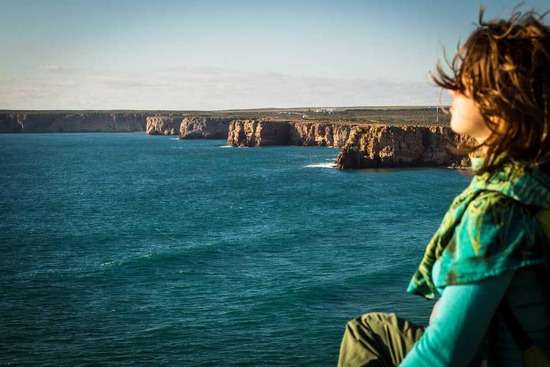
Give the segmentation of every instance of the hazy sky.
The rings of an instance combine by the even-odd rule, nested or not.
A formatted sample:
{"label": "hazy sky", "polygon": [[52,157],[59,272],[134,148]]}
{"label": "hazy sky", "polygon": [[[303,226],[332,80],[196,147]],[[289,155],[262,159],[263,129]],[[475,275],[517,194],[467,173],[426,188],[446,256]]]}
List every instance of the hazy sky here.
{"label": "hazy sky", "polygon": [[[486,6],[488,18],[508,16],[518,1],[391,1],[283,1],[207,1],[139,1],[92,1],[0,0],[0,109],[213,109],[312,106],[436,105],[440,91],[431,84],[428,75],[442,55],[443,46],[452,55],[459,40],[464,40],[473,29],[481,3]],[[550,9],[548,0],[524,1],[523,9],[533,8],[540,12]]]}

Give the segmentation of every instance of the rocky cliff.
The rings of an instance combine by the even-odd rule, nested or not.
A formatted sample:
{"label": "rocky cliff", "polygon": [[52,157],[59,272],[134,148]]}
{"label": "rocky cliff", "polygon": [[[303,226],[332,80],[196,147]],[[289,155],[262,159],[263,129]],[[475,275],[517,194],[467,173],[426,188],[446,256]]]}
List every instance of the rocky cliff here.
{"label": "rocky cliff", "polygon": [[2,113],[0,111],[0,133],[4,133],[21,132],[22,130],[22,126],[18,118],[17,113],[6,113],[8,112]]}
{"label": "rocky cliff", "polygon": [[155,115],[146,117],[145,122],[146,126],[145,130],[147,134],[152,135],[177,135],[180,129],[180,125],[182,121],[182,116],[166,115]]}
{"label": "rocky cliff", "polygon": [[290,139],[290,126],[288,122],[267,122],[259,120],[232,120],[229,125],[229,129],[227,137],[227,141],[229,145],[238,146],[248,146],[287,145],[291,144]]}
{"label": "rocky cliff", "polygon": [[100,112],[90,111],[74,112],[62,111],[58,112],[54,111],[41,112],[33,111],[31,112],[0,112],[0,132],[120,132],[141,131],[145,131],[145,122],[146,116],[150,113],[142,112],[118,112],[104,111]]}
{"label": "rocky cliff", "polygon": [[341,147],[345,145],[348,140],[351,129],[354,125],[348,123],[308,122],[298,122],[294,121],[289,123],[289,143],[293,145],[300,145],[309,146],[316,145],[320,146]]}
{"label": "rocky cliff", "polygon": [[228,144],[237,146],[290,145],[317,146],[327,146],[340,147],[344,145],[348,138],[352,125],[341,123],[318,123],[308,122],[286,121],[254,120],[232,120],[229,126],[228,137]]}
{"label": "rocky cliff", "polygon": [[228,136],[228,130],[231,119],[222,117],[186,116],[181,122],[179,129],[179,135],[181,139],[226,139]]}
{"label": "rocky cliff", "polygon": [[308,122],[252,120],[234,120],[229,124],[228,144],[235,146],[294,145],[312,145],[341,147],[343,151],[337,156],[336,164],[338,168],[365,168],[427,166],[450,166],[457,167],[466,165],[468,161],[456,155],[452,148],[462,137],[454,133],[449,127],[439,126],[392,126],[379,124],[314,123]]}
{"label": "rocky cliff", "polygon": [[455,134],[449,127],[439,126],[402,126],[369,125],[365,126],[355,126],[351,129],[348,139],[336,159],[337,168],[371,168],[394,167],[429,166],[439,166],[462,167],[468,165],[468,160],[458,156],[453,148],[458,142],[463,140],[462,136]]}

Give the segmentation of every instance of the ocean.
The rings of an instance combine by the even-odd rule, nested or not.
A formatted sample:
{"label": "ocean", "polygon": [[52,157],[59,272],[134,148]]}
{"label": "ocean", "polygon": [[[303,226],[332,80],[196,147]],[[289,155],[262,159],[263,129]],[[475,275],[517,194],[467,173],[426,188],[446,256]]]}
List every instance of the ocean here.
{"label": "ocean", "polygon": [[0,258],[0,365],[73,366],[77,365],[256,366],[335,366],[346,321],[369,311],[393,312],[416,323],[426,324],[433,303],[404,292],[410,279],[453,197],[464,189],[471,179],[459,171],[440,168],[391,169],[340,171],[330,166],[338,152],[337,148],[286,146],[247,148],[228,147],[225,140],[180,140],[175,137],[145,135],[141,133],[0,134],[0,243],[2,254]]}

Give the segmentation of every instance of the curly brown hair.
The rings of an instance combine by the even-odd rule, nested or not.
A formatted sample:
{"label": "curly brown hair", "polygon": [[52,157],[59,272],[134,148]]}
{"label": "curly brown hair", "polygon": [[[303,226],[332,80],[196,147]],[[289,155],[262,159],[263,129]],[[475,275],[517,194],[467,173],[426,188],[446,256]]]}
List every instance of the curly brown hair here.
{"label": "curly brown hair", "polygon": [[[450,63],[446,61],[452,73],[448,75],[438,63],[432,77],[433,82],[444,89],[453,90],[472,98],[478,107],[491,134],[482,144],[465,144],[458,147],[458,151],[464,154],[475,152],[482,147],[486,147],[484,163],[476,172],[477,174],[492,171],[507,160],[518,161],[534,166],[540,166],[547,172],[550,161],[550,117],[549,113],[550,83],[550,27],[543,23],[543,18],[548,12],[540,15],[532,10],[525,13],[515,10],[509,19],[483,21],[484,9],[482,6],[479,13],[478,25],[462,46],[459,44],[457,52]],[[499,158],[505,156],[504,160]]]}

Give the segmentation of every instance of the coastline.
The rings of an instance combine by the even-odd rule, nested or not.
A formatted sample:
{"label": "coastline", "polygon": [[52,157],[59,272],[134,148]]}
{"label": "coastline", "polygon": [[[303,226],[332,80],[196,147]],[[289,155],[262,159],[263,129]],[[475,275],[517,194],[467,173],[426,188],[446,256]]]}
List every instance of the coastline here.
{"label": "coastline", "polygon": [[322,146],[339,148],[340,152],[334,163],[337,169],[428,167],[467,168],[470,164],[468,159],[455,155],[450,148],[465,139],[454,133],[448,125],[448,116],[437,113],[435,107],[410,107],[315,109],[310,108],[215,111],[0,111],[0,133],[30,133],[125,132],[143,132],[150,135],[176,136],[180,139],[226,139],[229,146],[257,147],[275,145]]}

